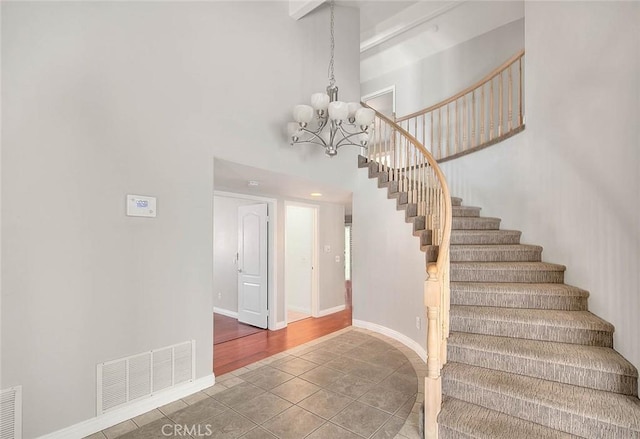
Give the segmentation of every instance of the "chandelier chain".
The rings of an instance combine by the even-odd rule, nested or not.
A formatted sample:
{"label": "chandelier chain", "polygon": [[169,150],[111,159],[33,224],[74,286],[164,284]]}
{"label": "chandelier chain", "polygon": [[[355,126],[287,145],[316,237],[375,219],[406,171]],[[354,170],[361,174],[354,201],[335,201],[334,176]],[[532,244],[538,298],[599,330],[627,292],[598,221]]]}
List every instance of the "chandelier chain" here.
{"label": "chandelier chain", "polygon": [[330,58],[328,70],[328,76],[330,85],[332,88],[335,84],[334,67],[335,36],[334,35],[334,14],[335,0],[331,0],[330,3]]}

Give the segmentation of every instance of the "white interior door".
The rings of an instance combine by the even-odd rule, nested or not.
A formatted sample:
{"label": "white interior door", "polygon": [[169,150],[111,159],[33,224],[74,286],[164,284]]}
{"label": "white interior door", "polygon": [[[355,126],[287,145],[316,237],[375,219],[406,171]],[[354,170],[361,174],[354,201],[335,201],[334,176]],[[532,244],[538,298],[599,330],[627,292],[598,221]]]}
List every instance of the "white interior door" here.
{"label": "white interior door", "polygon": [[238,206],[238,321],[244,323],[266,329],[268,325],[267,282],[268,242],[267,229],[267,204]]}

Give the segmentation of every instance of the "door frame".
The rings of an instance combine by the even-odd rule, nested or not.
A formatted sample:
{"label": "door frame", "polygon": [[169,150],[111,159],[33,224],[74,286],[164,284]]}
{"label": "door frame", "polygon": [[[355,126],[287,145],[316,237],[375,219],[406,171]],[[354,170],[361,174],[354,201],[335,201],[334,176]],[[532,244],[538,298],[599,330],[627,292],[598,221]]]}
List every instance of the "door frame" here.
{"label": "door frame", "polygon": [[361,97],[361,102],[367,103],[366,101],[382,96],[388,93],[392,93],[392,114],[393,112],[392,118],[395,122],[396,114],[396,88],[395,84],[390,86],[373,92],[368,94]]}
{"label": "door frame", "polygon": [[[278,199],[224,191],[214,190],[214,196],[241,199],[266,203],[268,204],[268,256],[267,275],[268,279],[267,283],[268,323],[268,330],[275,330],[283,328],[286,324],[286,314],[285,317],[285,324],[279,324],[276,317],[278,290],[277,267],[278,262],[276,252],[278,233],[277,227]],[[216,294],[213,290],[211,294]]]}
{"label": "door frame", "polygon": [[[319,205],[294,201],[284,200],[284,234],[285,248],[286,250],[287,232],[287,206],[295,206],[309,208],[312,210],[312,226],[313,230],[312,245],[312,260],[311,301],[311,317],[319,317],[319,240]],[[288,325],[287,314],[287,292],[285,288],[283,296],[285,315],[284,314],[285,325]],[[286,256],[283,261],[284,263],[284,274],[286,278]]]}

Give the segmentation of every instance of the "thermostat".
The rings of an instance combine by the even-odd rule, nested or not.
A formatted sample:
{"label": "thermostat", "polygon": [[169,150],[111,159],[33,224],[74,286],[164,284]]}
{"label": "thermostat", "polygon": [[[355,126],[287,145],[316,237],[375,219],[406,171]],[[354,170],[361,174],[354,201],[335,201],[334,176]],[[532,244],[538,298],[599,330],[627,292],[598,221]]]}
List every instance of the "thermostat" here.
{"label": "thermostat", "polygon": [[127,216],[155,217],[157,212],[156,207],[156,197],[143,196],[137,195],[127,195]]}

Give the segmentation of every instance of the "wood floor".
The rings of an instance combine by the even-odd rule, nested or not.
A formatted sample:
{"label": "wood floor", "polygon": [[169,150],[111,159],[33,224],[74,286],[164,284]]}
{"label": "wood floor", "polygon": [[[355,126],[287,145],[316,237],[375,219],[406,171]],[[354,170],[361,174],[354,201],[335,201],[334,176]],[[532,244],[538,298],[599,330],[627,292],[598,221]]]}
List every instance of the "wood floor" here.
{"label": "wood floor", "polygon": [[235,318],[229,317],[218,313],[214,313],[214,345],[226,342],[253,334],[259,333],[266,330],[241,323]]}
{"label": "wood floor", "polygon": [[343,311],[319,318],[310,318],[291,323],[284,329],[276,331],[264,331],[214,345],[214,374],[218,376],[305,343],[349,326],[352,322],[351,307]]}

